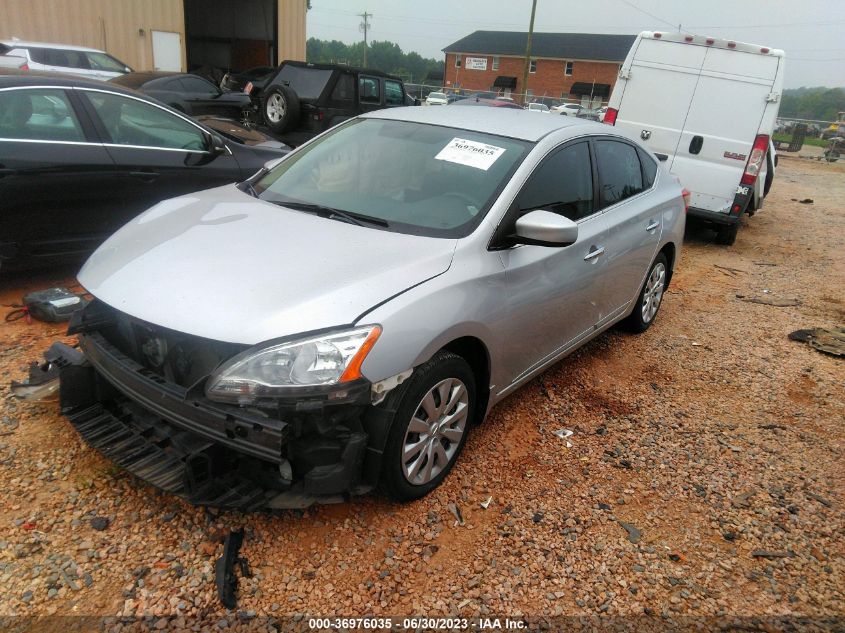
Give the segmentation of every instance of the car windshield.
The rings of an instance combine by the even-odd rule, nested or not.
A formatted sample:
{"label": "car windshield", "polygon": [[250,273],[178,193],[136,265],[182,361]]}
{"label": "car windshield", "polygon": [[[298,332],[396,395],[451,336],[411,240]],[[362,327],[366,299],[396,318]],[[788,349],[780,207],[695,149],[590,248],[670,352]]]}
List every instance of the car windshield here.
{"label": "car windshield", "polygon": [[322,93],[333,71],[324,69],[310,68],[288,64],[284,64],[281,68],[273,83],[282,83],[292,88],[297,94],[300,100],[305,99],[317,99]]}
{"label": "car windshield", "polygon": [[443,99],[447,97],[444,93],[434,92],[430,92],[428,96],[432,98],[436,98]]}
{"label": "car windshield", "polygon": [[127,68],[126,65],[107,54],[98,52],[87,52],[86,54],[91,68],[97,70],[103,71],[125,73]]}
{"label": "car windshield", "polygon": [[320,207],[323,211],[334,209],[363,218],[374,218],[386,224],[386,230],[438,237],[462,237],[468,235],[479,223],[510,176],[531,148],[532,143],[499,136],[419,123],[373,119],[359,119],[338,128],[293,154],[274,169],[254,183],[254,189],[261,199],[283,205]]}

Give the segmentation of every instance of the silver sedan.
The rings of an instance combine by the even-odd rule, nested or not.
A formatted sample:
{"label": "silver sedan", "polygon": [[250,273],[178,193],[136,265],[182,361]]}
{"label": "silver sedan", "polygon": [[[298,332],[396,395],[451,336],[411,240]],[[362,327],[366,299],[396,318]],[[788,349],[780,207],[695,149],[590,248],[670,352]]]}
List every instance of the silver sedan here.
{"label": "silver sedan", "polygon": [[[652,326],[680,255],[686,208],[680,185],[651,152],[613,128],[571,117],[539,117],[523,111],[488,108],[398,108],[370,113],[329,130],[244,182],[164,201],[122,228],[90,258],[78,278],[96,299],[72,324],[88,362],[63,381],[62,408],[85,436],[135,474],[151,479],[149,462],[136,466],[124,446],[148,455],[114,429],[155,421],[155,440],[169,439],[167,457],[153,483],[200,504],[288,507],[364,492],[380,484],[394,499],[418,499],[441,483],[454,465],[474,423],[480,423],[495,404],[571,352],[615,324],[637,333]],[[109,445],[103,424],[118,438]],[[244,490],[259,490],[248,504]]]}

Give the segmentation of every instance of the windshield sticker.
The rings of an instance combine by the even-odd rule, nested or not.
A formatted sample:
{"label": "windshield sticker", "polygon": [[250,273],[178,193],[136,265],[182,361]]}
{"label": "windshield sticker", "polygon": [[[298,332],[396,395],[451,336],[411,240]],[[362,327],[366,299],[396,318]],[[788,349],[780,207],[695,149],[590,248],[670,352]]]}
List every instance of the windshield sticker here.
{"label": "windshield sticker", "polygon": [[486,171],[505,152],[504,148],[459,138],[454,138],[434,157],[437,159],[468,166]]}

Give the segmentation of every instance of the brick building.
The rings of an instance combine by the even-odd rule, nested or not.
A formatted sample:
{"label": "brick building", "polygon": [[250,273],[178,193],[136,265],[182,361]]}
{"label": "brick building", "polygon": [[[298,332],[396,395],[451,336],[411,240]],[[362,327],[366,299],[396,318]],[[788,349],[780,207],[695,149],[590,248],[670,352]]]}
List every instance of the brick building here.
{"label": "brick building", "polygon": [[635,38],[631,35],[563,33],[534,33],[527,87],[522,85],[527,32],[477,31],[442,49],[446,53],[444,86],[448,89],[496,92],[503,95],[527,93],[532,98],[568,99],[596,106],[608,100],[620,68]]}

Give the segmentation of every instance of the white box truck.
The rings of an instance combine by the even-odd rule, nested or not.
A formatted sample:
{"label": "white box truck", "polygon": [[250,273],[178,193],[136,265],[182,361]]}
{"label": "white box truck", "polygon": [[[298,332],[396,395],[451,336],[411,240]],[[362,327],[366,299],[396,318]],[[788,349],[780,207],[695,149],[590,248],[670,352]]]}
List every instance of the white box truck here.
{"label": "white box truck", "polygon": [[716,241],[723,244],[734,244],[742,213],[752,215],[761,208],[774,176],[775,158],[771,142],[783,88],[785,58],[783,51],[757,45],[680,33],[643,32],[636,38],[621,69],[603,122],[619,127],[647,144],[668,166],[690,193],[689,214],[711,222],[716,230]]}

